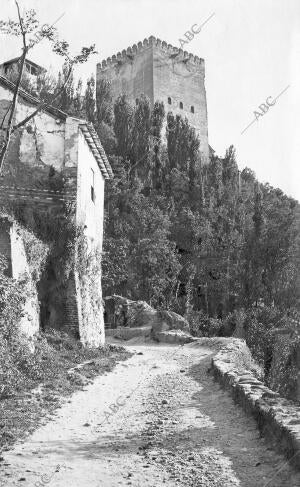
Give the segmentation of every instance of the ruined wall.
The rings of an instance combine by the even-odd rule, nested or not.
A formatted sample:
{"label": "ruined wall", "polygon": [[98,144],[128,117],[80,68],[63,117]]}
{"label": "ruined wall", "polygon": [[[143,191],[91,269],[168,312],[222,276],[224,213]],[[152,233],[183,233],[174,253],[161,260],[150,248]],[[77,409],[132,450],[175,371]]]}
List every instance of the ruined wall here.
{"label": "ruined wall", "polygon": [[19,324],[21,333],[25,334],[29,338],[33,337],[39,330],[39,306],[36,285],[32,278],[25,251],[24,244],[20,230],[13,224],[10,229],[11,249],[12,277],[17,280],[26,278],[26,292],[27,298],[24,306],[23,315]]}
{"label": "ruined wall", "polygon": [[[200,139],[200,150],[202,157],[202,163],[207,163],[209,159],[207,109],[205,85],[205,69],[204,60],[198,57],[178,49],[152,37],[141,42],[102,62],[97,65],[97,81],[98,91],[101,78],[111,80],[113,99],[123,92],[133,101],[143,93],[149,97],[152,106],[156,100],[164,101],[166,112],[170,111],[188,118],[190,124],[196,129]],[[184,108],[179,108],[181,102]],[[171,97],[171,104],[167,101]]]}
{"label": "ruined wall", "polygon": [[5,257],[7,265],[7,267],[5,273],[8,277],[12,277],[12,273],[11,252],[10,229],[11,225],[7,220],[8,219],[0,218],[0,254]]}
{"label": "ruined wall", "polygon": [[[79,338],[85,345],[98,346],[104,342],[104,329],[101,284],[101,256],[103,233],[104,180],[96,160],[80,129],[81,120],[70,117],[65,118],[41,112],[13,136],[4,168],[4,176],[0,186],[0,206],[10,204],[20,207],[23,218],[28,225],[35,225],[35,214],[43,215],[53,229],[46,229],[46,237],[53,240],[52,252],[48,265],[38,288],[41,305],[42,326],[64,329]],[[82,227],[88,244],[86,249],[81,248],[78,255],[74,250],[78,243],[74,234],[74,223]],[[5,112],[12,97],[12,93],[0,85],[0,120]],[[16,120],[21,120],[35,108],[20,97]],[[66,211],[68,206],[68,215],[74,218],[73,227],[67,228]],[[58,228],[57,215],[65,221],[65,228]],[[17,252],[23,253],[19,245]],[[14,244],[17,249],[18,240]],[[68,247],[72,255],[68,254]]]}
{"label": "ruined wall", "polygon": [[[13,134],[4,167],[4,177],[2,183],[25,187],[39,187],[47,184],[50,166],[59,172],[63,169],[65,154],[64,155],[65,139],[65,126],[64,121],[45,112],[39,112],[30,122]],[[12,97],[12,92],[0,85],[0,119],[1,121]],[[17,108],[16,117],[16,122],[21,120],[33,111],[35,107],[31,105],[21,98]]]}
{"label": "ruined wall", "polygon": [[18,281],[24,281],[24,295],[26,299],[23,310],[23,315],[20,321],[17,325],[21,333],[25,335],[30,340],[39,329],[39,306],[36,286],[31,274],[31,272],[26,254],[21,231],[14,222],[10,222],[8,218],[0,217],[0,253],[7,259],[8,267],[6,272],[8,276]]}

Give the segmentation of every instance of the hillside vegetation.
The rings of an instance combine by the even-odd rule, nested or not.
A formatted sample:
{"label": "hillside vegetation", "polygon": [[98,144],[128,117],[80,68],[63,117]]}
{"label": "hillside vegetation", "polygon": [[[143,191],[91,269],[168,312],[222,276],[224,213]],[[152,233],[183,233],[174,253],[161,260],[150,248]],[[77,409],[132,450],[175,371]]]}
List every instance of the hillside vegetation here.
{"label": "hillside vegetation", "polygon": [[[102,80],[97,88],[97,101],[95,95],[95,80],[91,76],[84,89],[81,81],[75,86],[72,80],[56,102],[58,107],[77,117],[83,117],[93,122],[114,170],[115,178],[106,185],[105,207],[106,211],[104,249],[102,260],[104,296],[116,293],[135,300],[144,300],[157,308],[167,308],[185,316],[189,320],[192,332],[196,336],[230,335],[238,333],[245,338],[256,358],[265,365],[272,342],[271,330],[276,327],[290,327],[292,322],[296,337],[287,355],[291,354],[299,342],[300,253],[299,204],[280,190],[259,182],[250,168],[239,170],[233,145],[229,147],[223,157],[212,156],[209,165],[202,165],[199,150],[199,139],[187,120],[166,112],[163,103],[157,102],[151,110],[148,98],[141,96],[132,107],[124,94],[112,103],[109,84]],[[47,93],[63,83],[65,73],[64,69],[57,80],[47,74],[38,81],[39,96],[46,98]]]}

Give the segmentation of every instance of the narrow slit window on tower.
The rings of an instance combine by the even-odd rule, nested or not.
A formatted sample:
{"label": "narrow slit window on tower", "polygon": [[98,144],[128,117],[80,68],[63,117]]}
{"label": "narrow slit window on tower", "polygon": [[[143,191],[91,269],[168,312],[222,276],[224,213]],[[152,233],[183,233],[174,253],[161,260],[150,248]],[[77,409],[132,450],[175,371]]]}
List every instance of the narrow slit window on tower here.
{"label": "narrow slit window on tower", "polygon": [[95,194],[94,183],[95,175],[93,169],[91,169],[91,199],[94,203],[95,201]]}
{"label": "narrow slit window on tower", "polygon": [[191,113],[194,113],[194,106],[191,106]]}
{"label": "narrow slit window on tower", "polygon": [[168,104],[171,105],[172,103],[171,97],[168,97]]}
{"label": "narrow slit window on tower", "polygon": [[184,103],[180,102],[179,107],[181,109],[183,109],[183,104]]}

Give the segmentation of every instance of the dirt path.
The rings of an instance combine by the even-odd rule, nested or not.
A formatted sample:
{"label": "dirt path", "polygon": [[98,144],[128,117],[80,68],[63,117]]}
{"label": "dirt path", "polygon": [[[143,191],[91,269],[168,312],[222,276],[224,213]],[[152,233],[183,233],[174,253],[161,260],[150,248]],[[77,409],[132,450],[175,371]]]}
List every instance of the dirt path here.
{"label": "dirt path", "polygon": [[138,352],[125,363],[119,363],[113,372],[98,378],[83,391],[78,392],[59,410],[54,418],[5,455],[1,463],[0,485],[4,487],[13,485],[67,487],[115,487],[119,486],[150,487],[170,486],[253,487],[295,487],[300,485],[300,474],[291,469],[281,456],[274,453],[260,437],[254,421],[245,414],[218,385],[207,372],[210,364],[211,350],[194,344],[182,346],[131,345],[130,349]]}

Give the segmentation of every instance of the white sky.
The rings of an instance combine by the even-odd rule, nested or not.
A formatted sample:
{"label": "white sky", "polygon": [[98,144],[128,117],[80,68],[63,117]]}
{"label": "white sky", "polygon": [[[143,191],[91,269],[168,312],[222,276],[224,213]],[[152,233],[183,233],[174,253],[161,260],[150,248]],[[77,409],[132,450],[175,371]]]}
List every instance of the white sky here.
{"label": "white sky", "polygon": [[[61,36],[69,41],[75,53],[81,46],[96,43],[98,52],[87,65],[78,69],[77,74],[85,77],[94,71],[97,62],[152,35],[176,46],[193,24],[201,25],[211,14],[216,13],[184,49],[205,59],[209,130],[209,143],[221,157],[230,143],[236,147],[239,168],[247,166],[254,170],[259,180],[281,188],[288,194],[300,200],[300,6],[300,0],[90,0],[19,0],[21,7],[36,8],[41,22],[51,23],[64,13],[57,26]],[[29,54],[31,59],[47,68],[51,65],[58,68],[59,58],[50,52],[49,45],[44,41]],[[0,62],[19,55],[20,49],[15,39],[0,36]],[[263,117],[256,122],[241,136],[242,131],[254,118],[254,111],[270,96],[274,98],[289,85],[289,87]],[[1,7],[0,18],[16,17],[14,0],[0,0]]]}

